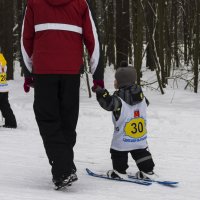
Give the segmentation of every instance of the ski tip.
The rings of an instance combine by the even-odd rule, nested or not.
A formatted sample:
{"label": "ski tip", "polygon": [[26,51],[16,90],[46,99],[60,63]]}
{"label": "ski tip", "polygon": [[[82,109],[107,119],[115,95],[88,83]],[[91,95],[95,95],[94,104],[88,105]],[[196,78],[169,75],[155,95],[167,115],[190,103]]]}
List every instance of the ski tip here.
{"label": "ski tip", "polygon": [[87,172],[90,171],[88,168],[85,169]]}
{"label": "ski tip", "polygon": [[174,181],[166,181],[160,182],[158,181],[159,184],[170,187],[177,187],[179,183],[180,182],[174,182],[176,181],[172,182]]}
{"label": "ski tip", "polygon": [[92,172],[87,168],[86,167],[86,172],[89,174]]}

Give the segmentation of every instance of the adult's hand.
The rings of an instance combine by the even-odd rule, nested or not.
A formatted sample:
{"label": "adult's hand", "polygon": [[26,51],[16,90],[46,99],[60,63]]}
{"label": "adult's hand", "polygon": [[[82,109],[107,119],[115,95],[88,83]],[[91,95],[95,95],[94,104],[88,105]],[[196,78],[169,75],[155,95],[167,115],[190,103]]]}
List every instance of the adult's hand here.
{"label": "adult's hand", "polygon": [[28,77],[25,77],[24,80],[24,86],[23,84],[24,88],[24,90],[27,94],[30,90],[30,87],[34,87],[34,80],[32,76]]}
{"label": "adult's hand", "polygon": [[96,92],[96,89],[100,87],[100,88],[104,88],[104,81],[102,80],[93,80],[93,84],[92,89],[93,92]]}

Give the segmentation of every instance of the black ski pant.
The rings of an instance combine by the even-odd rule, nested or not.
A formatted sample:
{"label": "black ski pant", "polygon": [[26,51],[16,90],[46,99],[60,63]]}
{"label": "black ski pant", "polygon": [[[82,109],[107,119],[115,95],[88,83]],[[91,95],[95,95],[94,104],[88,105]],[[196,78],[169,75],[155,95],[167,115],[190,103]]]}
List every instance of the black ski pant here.
{"label": "black ski pant", "polygon": [[0,93],[0,110],[2,114],[2,115],[5,119],[5,126],[10,127],[16,128],[17,126],[17,124],[15,116],[10,106],[8,98],[8,92],[2,92],[4,93]]}
{"label": "black ski pant", "polygon": [[34,86],[35,90],[34,99],[34,110],[36,119],[40,132],[46,152],[47,156],[52,167],[52,174],[54,179],[58,179],[64,175],[69,176],[73,170],[77,171],[73,161],[74,157],[73,148],[76,142],[76,127],[78,118],[79,108],[79,97],[80,79],[80,75],[55,75],[57,74],[49,75],[34,75]]}
{"label": "black ski pant", "polygon": [[133,159],[134,159],[139,170],[147,173],[153,171],[154,166],[155,166],[150,152],[149,152],[146,147],[145,149],[140,149],[129,151],[119,151],[112,149],[110,149],[111,156],[113,167],[113,169],[119,172],[120,173],[125,174],[129,166],[128,165],[128,153],[130,153]]}

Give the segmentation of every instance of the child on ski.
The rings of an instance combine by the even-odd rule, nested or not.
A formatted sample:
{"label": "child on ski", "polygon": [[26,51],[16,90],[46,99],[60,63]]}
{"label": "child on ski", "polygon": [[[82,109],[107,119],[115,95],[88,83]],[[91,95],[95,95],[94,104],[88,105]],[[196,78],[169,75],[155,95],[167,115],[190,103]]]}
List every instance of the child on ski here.
{"label": "child on ski", "polygon": [[134,159],[139,170],[136,174],[137,178],[142,179],[154,179],[156,175],[155,175],[153,171],[154,167],[154,163],[151,154],[148,149],[147,139],[146,118],[146,110],[149,103],[147,99],[144,96],[141,87],[135,83],[137,79],[135,67],[129,66],[126,62],[122,62],[120,66],[116,71],[115,76],[115,80],[114,85],[116,90],[112,96],[106,89],[98,88],[95,90],[98,101],[101,107],[108,111],[112,111],[112,117],[114,125],[114,132],[110,150],[113,167],[113,170],[109,170],[107,173],[107,177],[121,179],[127,177],[126,171],[128,168],[128,153],[130,153],[133,159]]}
{"label": "child on ski", "polygon": [[2,114],[2,115],[5,119],[5,125],[4,123],[3,127],[8,128],[17,128],[17,124],[16,119],[10,106],[8,98],[8,83],[6,78],[7,76],[6,72],[7,70],[7,63],[2,53],[0,53],[0,110]]}

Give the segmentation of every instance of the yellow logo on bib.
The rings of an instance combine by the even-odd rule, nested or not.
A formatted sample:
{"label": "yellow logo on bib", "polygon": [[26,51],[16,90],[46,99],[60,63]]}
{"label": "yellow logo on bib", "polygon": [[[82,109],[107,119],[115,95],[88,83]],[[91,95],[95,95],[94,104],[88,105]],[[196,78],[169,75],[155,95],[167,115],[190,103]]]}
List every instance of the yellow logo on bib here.
{"label": "yellow logo on bib", "polygon": [[6,75],[6,73],[1,73],[0,76],[0,84],[7,84]]}
{"label": "yellow logo on bib", "polygon": [[130,137],[133,138],[137,138],[135,139],[143,137],[146,134],[147,130],[146,132],[145,120],[142,118],[135,118],[133,119],[132,119],[128,122],[126,124],[124,129],[125,133],[125,135]]}

